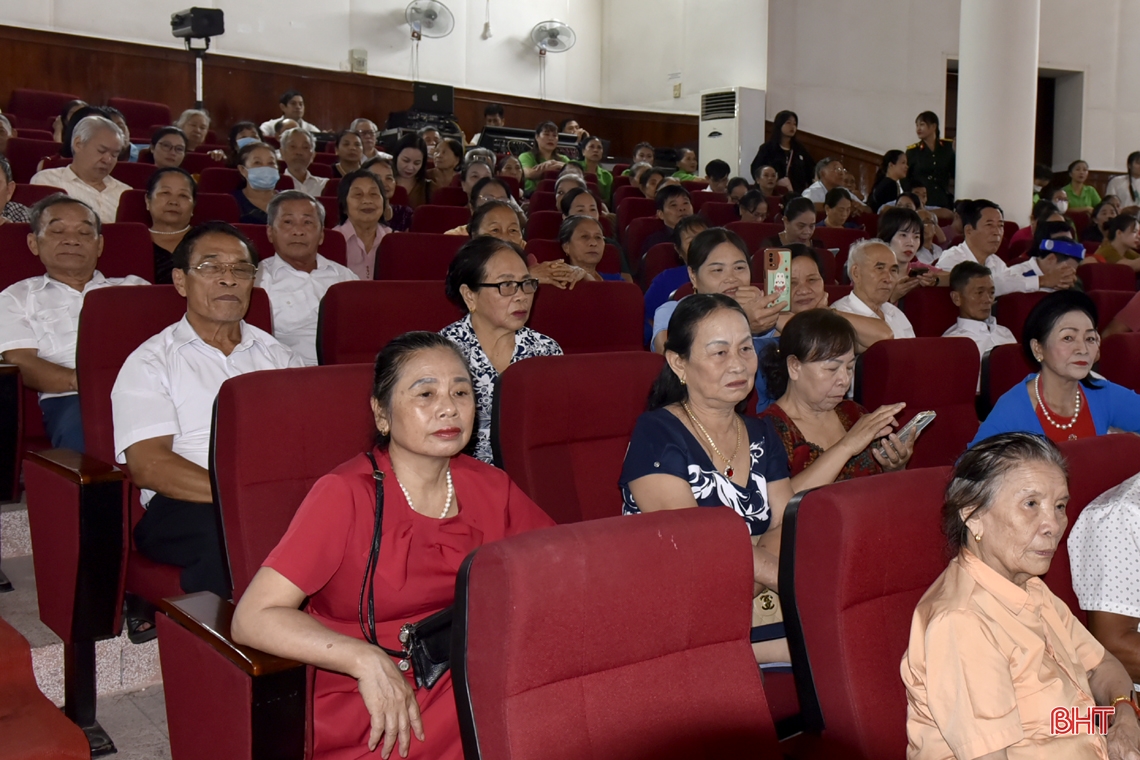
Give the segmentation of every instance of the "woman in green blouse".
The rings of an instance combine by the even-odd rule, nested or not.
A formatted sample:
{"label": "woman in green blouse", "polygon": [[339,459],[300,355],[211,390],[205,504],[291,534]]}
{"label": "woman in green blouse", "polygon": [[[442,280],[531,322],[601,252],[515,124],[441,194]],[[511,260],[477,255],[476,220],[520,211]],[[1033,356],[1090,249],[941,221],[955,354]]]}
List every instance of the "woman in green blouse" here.
{"label": "woman in green blouse", "polygon": [[613,174],[601,166],[601,162],[604,156],[604,147],[601,139],[595,136],[586,136],[580,145],[582,159],[570,162],[582,167],[587,175],[592,174],[596,176],[597,186],[603,202],[609,204],[611,199],[613,180]]}
{"label": "woman in green blouse", "polygon": [[549,170],[559,170],[562,165],[569,161],[569,157],[557,153],[558,127],[554,122],[548,121],[538,125],[535,130],[535,146],[518,157],[522,166],[525,180],[524,193],[528,197],[536,188],[544,173]]}
{"label": "woman in green blouse", "polygon": [[1068,170],[1071,182],[1063,188],[1068,198],[1070,211],[1089,211],[1101,202],[1101,197],[1095,188],[1086,183],[1089,171],[1087,162],[1080,160],[1076,160],[1069,165]]}

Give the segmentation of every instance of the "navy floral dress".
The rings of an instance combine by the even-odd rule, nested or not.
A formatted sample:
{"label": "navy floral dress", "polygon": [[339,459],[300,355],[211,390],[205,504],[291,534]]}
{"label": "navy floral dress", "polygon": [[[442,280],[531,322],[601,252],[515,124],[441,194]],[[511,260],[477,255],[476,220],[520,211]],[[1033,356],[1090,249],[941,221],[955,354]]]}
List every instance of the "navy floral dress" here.
{"label": "navy floral dress", "polygon": [[[471,325],[471,318],[469,313],[461,320],[446,327],[439,332],[455,343],[467,359],[474,386],[477,414],[477,424],[472,455],[478,459],[489,464],[493,463],[490,435],[490,424],[494,390],[499,374],[483,350]],[[540,356],[563,355],[562,349],[554,339],[523,326],[515,335],[515,348],[511,360],[511,365],[524,359]]]}

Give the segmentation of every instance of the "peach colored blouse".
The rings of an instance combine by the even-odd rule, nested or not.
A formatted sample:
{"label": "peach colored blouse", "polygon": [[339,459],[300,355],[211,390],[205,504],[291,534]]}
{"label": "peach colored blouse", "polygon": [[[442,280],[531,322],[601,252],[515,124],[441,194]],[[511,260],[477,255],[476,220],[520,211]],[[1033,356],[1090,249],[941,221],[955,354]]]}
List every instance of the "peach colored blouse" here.
{"label": "peach colored blouse", "polygon": [[1039,578],[1031,578],[1022,590],[964,548],[920,600],[913,617],[909,645],[900,665],[908,697],[908,760],[972,759],[1005,748],[1009,759],[1108,760],[1105,738],[1095,735],[1053,736],[1050,729],[1051,711],[1056,707],[1076,707],[1083,711],[1095,704],[1086,674],[1102,661],[1105,650]]}

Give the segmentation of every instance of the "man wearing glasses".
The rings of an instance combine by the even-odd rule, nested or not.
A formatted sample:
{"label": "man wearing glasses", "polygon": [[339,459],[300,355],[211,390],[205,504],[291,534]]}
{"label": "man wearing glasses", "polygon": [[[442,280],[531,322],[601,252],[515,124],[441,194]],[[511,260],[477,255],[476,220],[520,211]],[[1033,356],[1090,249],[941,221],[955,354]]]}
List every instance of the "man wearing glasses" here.
{"label": "man wearing glasses", "polygon": [[228,223],[212,222],[191,229],[173,253],[173,283],[187,302],[186,316],[141,345],[125,361],[111,393],[116,460],[129,466],[132,480],[141,490],[146,513],[133,531],[137,547],[150,560],[182,567],[181,585],[184,592],[211,591],[226,599],[230,596],[218,532],[208,465],[212,407],[219,388],[226,379],[252,371],[303,366],[301,360],[269,334],[244,322],[257,270],[249,240]]}
{"label": "man wearing glasses", "polygon": [[364,118],[358,118],[351,123],[349,130],[355,132],[361,139],[363,150],[363,155],[362,162],[378,156],[389,157],[388,154],[383,153],[377,149],[378,128],[374,122]]}

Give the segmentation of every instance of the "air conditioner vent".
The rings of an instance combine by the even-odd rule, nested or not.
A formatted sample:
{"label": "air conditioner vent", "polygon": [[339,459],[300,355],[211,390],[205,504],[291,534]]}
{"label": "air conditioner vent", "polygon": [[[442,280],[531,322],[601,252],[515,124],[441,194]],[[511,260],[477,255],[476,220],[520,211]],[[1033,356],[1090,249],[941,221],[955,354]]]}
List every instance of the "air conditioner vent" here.
{"label": "air conditioner vent", "polygon": [[732,90],[722,92],[702,94],[701,119],[704,121],[736,118],[736,93]]}

